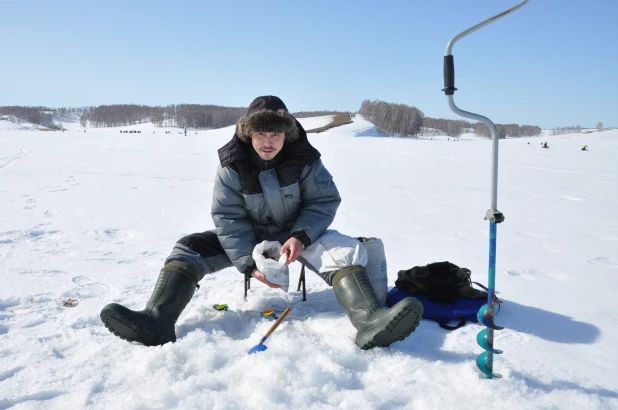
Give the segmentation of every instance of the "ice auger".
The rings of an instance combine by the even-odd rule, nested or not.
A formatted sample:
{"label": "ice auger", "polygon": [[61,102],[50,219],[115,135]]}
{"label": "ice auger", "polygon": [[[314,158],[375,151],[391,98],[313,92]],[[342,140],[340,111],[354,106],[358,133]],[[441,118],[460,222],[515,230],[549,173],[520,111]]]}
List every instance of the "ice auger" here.
{"label": "ice auger", "polygon": [[492,169],[491,192],[491,208],[486,211],[485,217],[490,223],[488,285],[488,302],[479,311],[477,315],[481,323],[486,326],[477,336],[477,342],[485,351],[478,356],[476,362],[479,369],[489,379],[503,377],[499,374],[493,372],[493,354],[500,354],[504,352],[493,347],[494,331],[504,329],[494,323],[494,309],[496,305],[495,288],[496,242],[497,224],[504,221],[504,215],[497,208],[498,147],[499,135],[494,123],[484,116],[459,109],[454,103],[453,96],[456,89],[454,85],[454,62],[452,52],[452,48],[457,41],[479,29],[523,7],[530,0],[523,0],[514,6],[486,19],[456,35],[448,42],[444,59],[444,92],[447,97],[449,106],[453,112],[463,117],[480,121],[487,125],[491,131],[492,139]]}

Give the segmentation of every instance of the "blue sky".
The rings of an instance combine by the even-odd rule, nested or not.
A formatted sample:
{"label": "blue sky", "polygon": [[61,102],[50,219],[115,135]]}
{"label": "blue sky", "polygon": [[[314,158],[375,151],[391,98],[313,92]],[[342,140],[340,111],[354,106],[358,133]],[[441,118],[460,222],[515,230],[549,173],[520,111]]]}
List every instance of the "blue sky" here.
{"label": "blue sky", "polygon": [[[443,92],[442,64],[447,42],[458,32],[518,2],[502,0],[360,1],[173,1],[0,1],[0,105],[45,105],[53,107],[130,103],[154,105],[189,103],[246,106],[255,96],[267,94],[279,95],[292,111],[325,110],[357,110],[364,99],[376,99],[415,106],[431,117],[458,118],[448,107]],[[454,99],[460,108],[483,114],[495,122],[536,125],[546,128],[575,125],[592,128],[601,120],[605,126],[618,126],[618,45],[618,0],[531,0],[524,8],[461,40],[454,47],[457,92]]]}

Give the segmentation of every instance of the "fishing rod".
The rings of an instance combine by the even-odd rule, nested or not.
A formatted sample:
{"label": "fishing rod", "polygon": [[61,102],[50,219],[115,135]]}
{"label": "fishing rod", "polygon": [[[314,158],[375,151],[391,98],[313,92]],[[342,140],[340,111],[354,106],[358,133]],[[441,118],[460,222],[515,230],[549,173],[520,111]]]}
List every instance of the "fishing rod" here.
{"label": "fishing rod", "polygon": [[504,352],[493,347],[494,337],[494,330],[500,330],[504,328],[494,323],[494,309],[497,302],[495,296],[495,275],[497,224],[503,222],[505,218],[502,212],[498,211],[497,204],[498,156],[498,148],[499,134],[494,123],[487,117],[460,109],[454,102],[455,82],[454,61],[452,53],[452,49],[456,42],[468,35],[523,7],[530,0],[523,0],[514,6],[486,19],[454,36],[447,44],[444,60],[444,92],[447,97],[449,107],[452,111],[461,116],[483,122],[490,129],[492,137],[492,168],[491,191],[491,207],[486,212],[485,217],[490,223],[490,227],[488,283],[488,302],[479,311],[477,317],[486,327],[477,336],[477,342],[485,351],[478,356],[476,362],[479,369],[489,379],[503,377],[499,374],[493,372],[493,354],[500,354]]}

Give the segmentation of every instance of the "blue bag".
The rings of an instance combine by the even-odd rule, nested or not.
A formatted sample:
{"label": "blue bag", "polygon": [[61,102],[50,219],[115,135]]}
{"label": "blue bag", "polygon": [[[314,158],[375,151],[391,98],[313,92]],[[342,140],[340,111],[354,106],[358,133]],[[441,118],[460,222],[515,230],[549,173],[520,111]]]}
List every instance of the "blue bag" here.
{"label": "blue bag", "polygon": [[[487,301],[487,288],[478,282],[472,282],[470,270],[446,261],[431,263],[425,266],[416,266],[410,269],[399,271],[395,286],[388,294],[387,303],[390,307],[405,297],[413,297],[419,300],[425,309],[422,318],[437,321],[443,329],[453,330],[465,325],[466,321],[477,322],[477,312]],[[456,326],[451,326],[446,323],[453,320],[460,321]],[[485,291],[474,289],[473,284],[477,285]],[[497,304],[501,302],[496,299]]]}
{"label": "blue bag", "polygon": [[[391,307],[401,300],[407,297],[413,297],[419,300],[424,308],[423,319],[427,319],[437,321],[440,326],[447,330],[454,330],[465,325],[467,321],[477,322],[477,313],[482,306],[487,303],[487,299],[476,299],[456,298],[454,302],[450,303],[443,303],[431,301],[428,295],[422,294],[412,293],[400,288],[394,287],[388,292],[386,304]],[[457,325],[453,326],[448,325],[449,321],[458,320]]]}

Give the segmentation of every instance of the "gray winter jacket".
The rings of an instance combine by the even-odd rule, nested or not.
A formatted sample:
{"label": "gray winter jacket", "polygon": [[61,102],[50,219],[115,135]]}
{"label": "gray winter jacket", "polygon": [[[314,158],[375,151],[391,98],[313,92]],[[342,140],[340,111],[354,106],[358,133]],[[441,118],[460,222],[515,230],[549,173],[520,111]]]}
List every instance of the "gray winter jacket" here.
{"label": "gray winter jacket", "polygon": [[221,161],[216,177],[211,212],[216,228],[218,238],[227,255],[238,270],[249,275],[256,266],[251,254],[256,244],[264,240],[276,240],[283,243],[293,236],[298,238],[306,247],[318,239],[331,224],[341,201],[338,191],[328,170],[323,165],[319,153],[309,143],[301,126],[297,124],[301,131],[301,139],[284,147],[272,165],[260,160],[250,144],[240,141],[236,136],[218,152]]}

